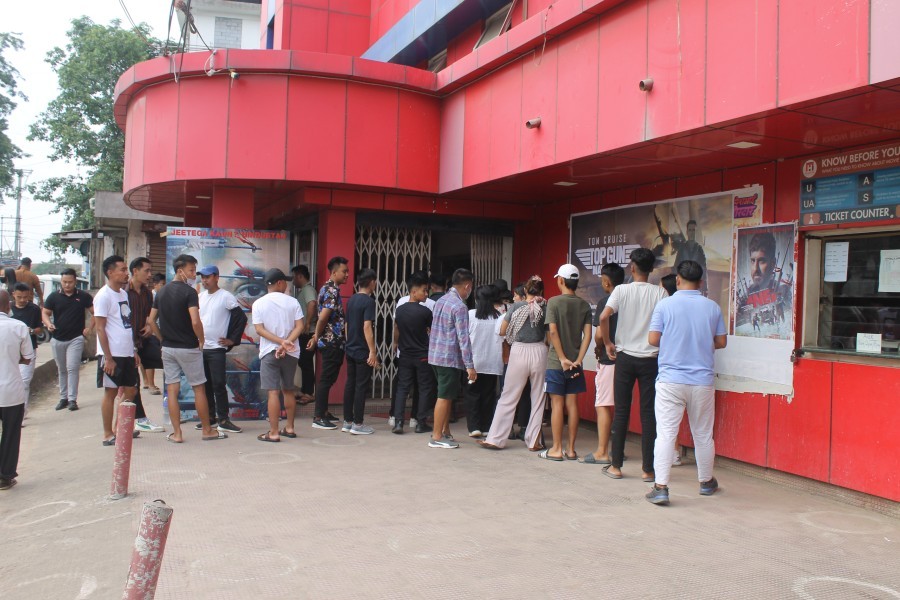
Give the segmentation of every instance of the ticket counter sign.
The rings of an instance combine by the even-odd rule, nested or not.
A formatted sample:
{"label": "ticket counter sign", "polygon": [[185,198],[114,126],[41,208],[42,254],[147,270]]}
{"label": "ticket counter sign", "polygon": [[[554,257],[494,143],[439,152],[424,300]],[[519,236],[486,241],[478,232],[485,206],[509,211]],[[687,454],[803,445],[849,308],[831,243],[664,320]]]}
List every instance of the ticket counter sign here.
{"label": "ticket counter sign", "polygon": [[886,145],[810,159],[803,163],[800,199],[801,203],[801,224],[805,226],[880,221],[900,218],[900,143]]}

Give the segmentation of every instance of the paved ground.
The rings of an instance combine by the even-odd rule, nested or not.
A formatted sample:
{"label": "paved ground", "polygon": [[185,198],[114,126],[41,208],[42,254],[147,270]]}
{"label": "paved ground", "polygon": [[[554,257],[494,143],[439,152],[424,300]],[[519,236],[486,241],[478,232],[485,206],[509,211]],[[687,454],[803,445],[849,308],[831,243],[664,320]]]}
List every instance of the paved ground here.
{"label": "paved ground", "polygon": [[[693,465],[673,469],[672,506],[658,507],[645,503],[637,463],[625,463],[626,480],[612,481],[590,464],[541,462],[519,442],[503,452],[486,452],[466,439],[457,451],[429,449],[424,435],[391,436],[384,419],[370,419],[378,433],[367,438],[311,429],[307,413],[297,425],[301,438],[268,445],[254,440],[265,425],[247,422],[246,432],[220,442],[203,442],[193,430],[184,446],[166,443],[162,434],[145,434],[135,442],[130,498],[108,502],[113,449],[100,446],[99,392],[91,386],[93,362],[82,370],[82,411],[54,412],[55,390],[48,388],[35,403],[24,434],[19,486],[0,495],[0,598],[120,598],[142,502],[162,497],[175,510],[156,598],[542,598],[726,598],[877,599],[900,598],[900,521],[720,468],[717,474],[723,489],[713,497],[699,497]],[[577,449],[589,452],[594,434],[583,429]],[[161,421],[162,409],[155,396],[150,415]],[[640,448],[630,443],[626,453],[637,458]]]}

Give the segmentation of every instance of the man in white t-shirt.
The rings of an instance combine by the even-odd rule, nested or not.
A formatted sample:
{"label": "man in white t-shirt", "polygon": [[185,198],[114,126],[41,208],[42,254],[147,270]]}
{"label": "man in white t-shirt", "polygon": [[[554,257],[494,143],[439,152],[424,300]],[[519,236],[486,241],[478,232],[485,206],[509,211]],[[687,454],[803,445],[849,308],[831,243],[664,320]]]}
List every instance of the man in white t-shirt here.
{"label": "man in white t-shirt", "polygon": [[35,354],[27,326],[20,321],[13,319],[7,314],[10,309],[10,296],[6,289],[0,289],[0,423],[2,431],[0,435],[0,490],[10,489],[16,484],[17,470],[23,418],[24,418],[26,396],[25,387],[18,370],[19,364],[28,364],[34,360]]}
{"label": "man in white t-shirt", "polygon": [[[268,391],[268,416],[271,430],[258,436],[258,440],[266,442],[280,442],[282,437],[297,438],[294,426],[296,403],[294,392],[294,378],[297,367],[300,350],[297,340],[306,330],[303,310],[298,301],[286,293],[288,278],[280,269],[272,268],[265,273],[264,280],[267,286],[267,294],[255,301],[252,307],[252,322],[260,339],[259,347],[261,388]],[[281,407],[279,392],[283,393],[287,422],[284,428],[278,430]]]}
{"label": "man in white t-shirt", "polygon": [[[654,445],[656,437],[655,400],[655,383],[658,372],[658,348],[649,344],[648,337],[651,317],[658,302],[667,297],[666,289],[647,281],[656,261],[653,251],[645,248],[637,248],[630,255],[630,268],[633,279],[631,283],[617,286],[610,295],[600,318],[600,326],[608,357],[615,362],[614,381],[614,415],[611,433],[611,465],[603,466],[603,473],[614,479],[620,479],[634,385],[637,380],[640,393],[640,412],[642,431],[642,480],[649,482],[654,481]],[[609,338],[610,317],[615,314],[619,314],[614,341]]]}
{"label": "man in white t-shirt", "polygon": [[[112,427],[116,396],[121,392],[125,401],[133,401],[137,388],[139,359],[136,355],[132,326],[131,310],[127,292],[125,288],[128,282],[128,269],[123,257],[114,255],[103,260],[102,268],[108,282],[97,293],[94,299],[94,320],[96,324],[98,343],[98,359],[97,386],[105,390],[101,408],[104,434],[102,442],[103,446],[115,446],[115,437]],[[134,431],[134,437],[140,432]]]}
{"label": "man in white t-shirt", "polygon": [[229,402],[226,381],[226,351],[234,344],[227,336],[232,309],[240,308],[236,299],[229,291],[219,288],[219,268],[214,265],[208,265],[197,271],[204,289],[199,295],[199,312],[204,331],[203,362],[206,379],[206,394],[209,406],[211,426],[214,422],[220,432],[241,433],[242,429],[229,420]]}

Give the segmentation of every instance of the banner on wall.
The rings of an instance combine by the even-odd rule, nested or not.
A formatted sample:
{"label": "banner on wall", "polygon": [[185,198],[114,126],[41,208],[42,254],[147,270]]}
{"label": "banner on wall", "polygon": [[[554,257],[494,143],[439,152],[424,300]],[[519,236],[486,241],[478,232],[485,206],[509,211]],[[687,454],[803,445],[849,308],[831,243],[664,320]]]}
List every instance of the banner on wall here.
{"label": "banner on wall", "polygon": [[[232,293],[245,312],[251,312],[253,303],[268,292],[262,279],[267,268],[277,267],[289,272],[290,241],[288,232],[237,229],[175,227],[167,227],[167,281],[173,280],[172,260],[179,255],[188,254],[198,259],[198,268],[207,265],[216,265],[220,272],[219,287]],[[267,396],[259,388],[258,338],[248,313],[248,322],[241,345],[226,353],[226,386],[231,407],[230,416],[235,419],[262,419],[267,417]],[[186,417],[193,417],[194,397],[191,388],[183,378],[178,402]],[[198,292],[202,290],[198,277]]]}
{"label": "banner on wall", "polygon": [[[733,228],[759,225],[762,221],[763,191],[762,186],[750,186],[745,188],[718,193],[687,197],[572,215],[570,231],[570,261],[580,270],[580,283],[576,293],[594,306],[604,294],[600,282],[600,270],[607,262],[617,262],[627,269],[632,251],[639,247],[652,249],[657,258],[655,269],[650,278],[650,283],[659,283],[661,277],[672,272],[680,261],[690,259],[699,262],[704,269],[704,294],[719,304],[724,315],[728,315],[731,295],[731,264],[733,252]],[[596,369],[592,348],[585,360],[585,368]]]}

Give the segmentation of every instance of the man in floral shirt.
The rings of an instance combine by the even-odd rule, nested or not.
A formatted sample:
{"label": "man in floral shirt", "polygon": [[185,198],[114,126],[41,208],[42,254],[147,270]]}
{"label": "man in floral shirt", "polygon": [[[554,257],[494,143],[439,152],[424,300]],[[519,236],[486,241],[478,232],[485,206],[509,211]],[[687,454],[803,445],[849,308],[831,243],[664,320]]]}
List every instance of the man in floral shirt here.
{"label": "man in floral shirt", "polygon": [[314,417],[312,428],[335,430],[338,426],[328,418],[328,402],[330,390],[337,378],[344,359],[344,348],[346,340],[346,324],[342,300],[339,286],[347,282],[349,278],[348,259],[337,255],[328,261],[330,277],[320,291],[317,304],[319,313],[315,331],[306,348],[310,350],[317,347],[322,357],[322,367],[320,377],[316,388]]}

